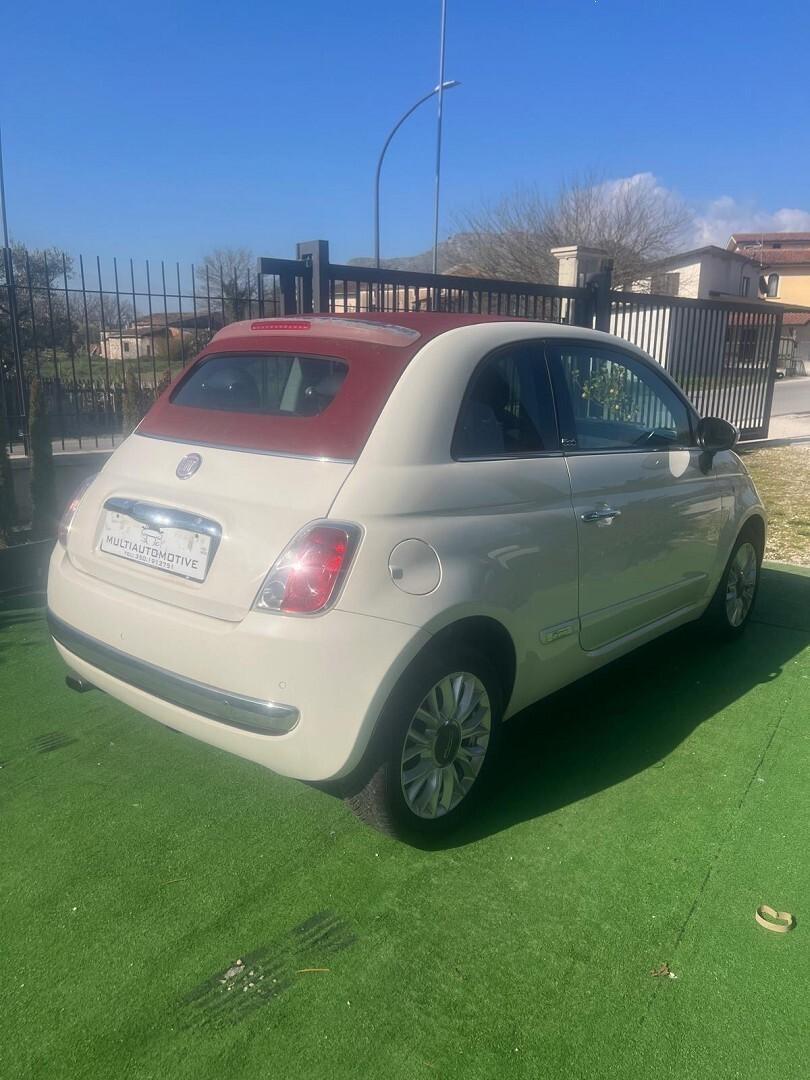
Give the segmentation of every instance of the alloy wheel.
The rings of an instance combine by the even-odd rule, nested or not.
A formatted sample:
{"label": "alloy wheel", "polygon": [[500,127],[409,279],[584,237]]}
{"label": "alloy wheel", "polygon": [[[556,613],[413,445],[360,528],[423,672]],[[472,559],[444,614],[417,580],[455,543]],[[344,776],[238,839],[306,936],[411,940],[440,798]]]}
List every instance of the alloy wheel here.
{"label": "alloy wheel", "polygon": [[443,678],[432,687],[416,710],[406,733],[401,757],[400,778],[402,792],[408,808],[419,818],[432,819],[441,817],[454,810],[470,791],[482,768],[491,737],[492,721],[490,698],[482,681],[471,672],[456,672]]}
{"label": "alloy wheel", "polygon": [[742,625],[751,609],[757,584],[757,553],[752,543],[744,542],[738,549],[729,568],[726,584],[726,613],[730,626],[736,628]]}

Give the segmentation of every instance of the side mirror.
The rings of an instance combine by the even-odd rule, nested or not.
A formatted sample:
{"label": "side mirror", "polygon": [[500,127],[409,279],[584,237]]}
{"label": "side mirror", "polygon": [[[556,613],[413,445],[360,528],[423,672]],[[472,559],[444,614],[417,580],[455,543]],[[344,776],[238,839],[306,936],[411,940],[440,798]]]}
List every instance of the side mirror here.
{"label": "side mirror", "polygon": [[706,451],[712,453],[733,448],[739,438],[737,429],[730,423],[722,418],[714,417],[705,417],[699,421],[697,435],[700,446]]}

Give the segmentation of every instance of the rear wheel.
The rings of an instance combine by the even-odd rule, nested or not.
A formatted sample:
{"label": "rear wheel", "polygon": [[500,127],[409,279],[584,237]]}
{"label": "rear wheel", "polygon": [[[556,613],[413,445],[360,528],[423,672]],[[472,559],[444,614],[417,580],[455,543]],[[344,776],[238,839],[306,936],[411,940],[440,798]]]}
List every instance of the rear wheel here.
{"label": "rear wheel", "polygon": [[739,536],[732,551],[720,582],[704,617],[705,624],[713,631],[727,637],[735,637],[743,631],[747,624],[755,603],[759,582],[762,551],[759,537],[753,529],[745,528]]}
{"label": "rear wheel", "polygon": [[503,694],[499,677],[486,658],[466,646],[450,646],[418,660],[402,677],[385,710],[371,759],[366,765],[368,780],[346,801],[360,818],[389,835],[424,837],[443,834],[456,827],[473,809],[483,791],[498,739]]}

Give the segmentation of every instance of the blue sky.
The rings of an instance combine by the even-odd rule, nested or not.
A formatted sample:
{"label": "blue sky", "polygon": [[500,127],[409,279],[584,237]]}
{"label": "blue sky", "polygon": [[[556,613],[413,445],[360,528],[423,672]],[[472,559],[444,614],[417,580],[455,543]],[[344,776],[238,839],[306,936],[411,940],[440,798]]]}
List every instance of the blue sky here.
{"label": "blue sky", "polygon": [[[391,124],[437,80],[439,0],[342,4],[331,0],[113,4],[35,0],[5,6],[0,92],[11,235],[32,245],[54,244],[76,253],[191,260],[218,246],[245,246],[260,254],[292,257],[296,240],[327,238],[335,260],[372,252],[372,181],[377,152]],[[446,96],[442,236],[454,231],[460,213],[523,184],[551,192],[564,177],[592,169],[608,179],[646,173],[691,202],[700,218],[695,239],[724,241],[729,228],[810,228],[810,85],[807,51],[810,3],[793,0],[774,5],[744,0],[449,0],[447,76],[464,84]],[[383,255],[407,254],[426,249],[431,241],[435,110],[431,102],[415,115],[392,143],[383,176]]]}

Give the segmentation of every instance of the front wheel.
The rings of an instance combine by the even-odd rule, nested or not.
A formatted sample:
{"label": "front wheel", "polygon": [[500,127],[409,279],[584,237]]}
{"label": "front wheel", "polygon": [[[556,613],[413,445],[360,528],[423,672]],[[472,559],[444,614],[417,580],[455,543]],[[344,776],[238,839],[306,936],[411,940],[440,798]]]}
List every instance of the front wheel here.
{"label": "front wheel", "polygon": [[727,637],[736,637],[746,626],[754,606],[759,585],[762,551],[755,532],[745,528],[736,541],[717,589],[704,617],[705,622],[710,629]]}
{"label": "front wheel", "polygon": [[404,674],[383,713],[379,734],[371,749],[371,774],[358,792],[347,799],[349,806],[360,818],[388,835],[424,837],[443,834],[454,828],[471,812],[482,793],[495,753],[503,704],[500,679],[485,657],[465,646],[450,646],[419,660]]}

